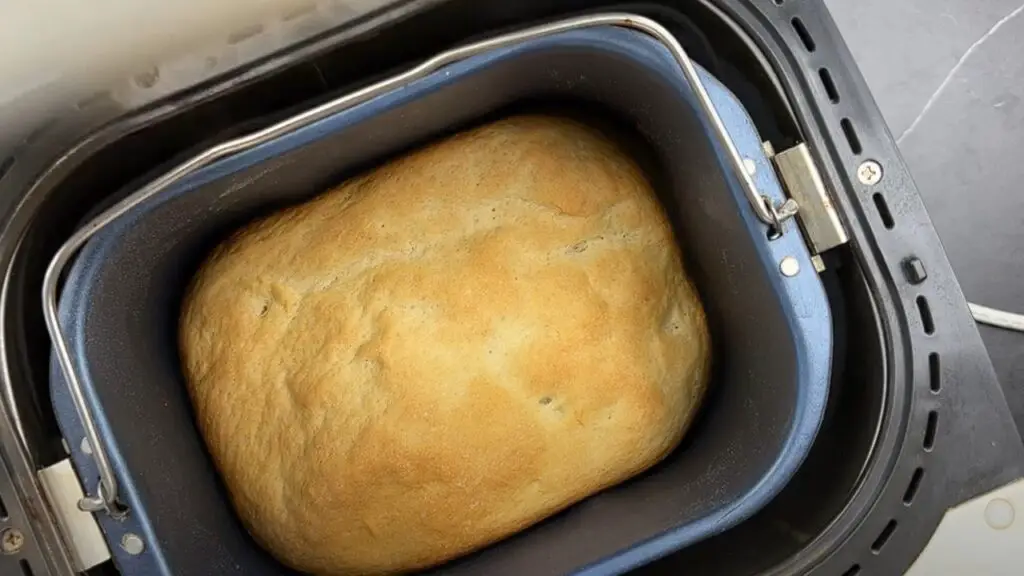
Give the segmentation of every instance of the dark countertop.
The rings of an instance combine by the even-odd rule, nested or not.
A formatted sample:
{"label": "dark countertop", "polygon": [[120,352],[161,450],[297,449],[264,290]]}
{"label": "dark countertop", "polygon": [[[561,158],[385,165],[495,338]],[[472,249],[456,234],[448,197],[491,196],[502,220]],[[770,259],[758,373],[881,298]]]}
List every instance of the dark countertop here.
{"label": "dark countertop", "polygon": [[[975,303],[1024,314],[1024,2],[1014,0],[826,0],[829,7],[897,140],[968,300]],[[979,327],[1020,430],[1024,433],[1024,334],[983,326]]]}

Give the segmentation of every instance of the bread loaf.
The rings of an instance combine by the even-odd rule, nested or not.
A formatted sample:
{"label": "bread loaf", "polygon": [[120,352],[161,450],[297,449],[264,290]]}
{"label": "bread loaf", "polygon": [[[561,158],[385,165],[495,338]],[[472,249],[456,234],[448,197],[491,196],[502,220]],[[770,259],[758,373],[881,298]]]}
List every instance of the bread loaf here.
{"label": "bread loaf", "polygon": [[655,464],[678,444],[693,417],[707,384],[710,344],[701,303],[684,270],[672,230],[643,173],[623,151],[597,131],[574,121],[546,116],[518,116],[464,132],[387,163],[318,197],[250,224],[215,249],[198,271],[184,300],[180,323],[180,353],[197,421],[239,516],[256,539],[284,563],[305,572],[336,575],[394,573],[432,566],[493,543]]}

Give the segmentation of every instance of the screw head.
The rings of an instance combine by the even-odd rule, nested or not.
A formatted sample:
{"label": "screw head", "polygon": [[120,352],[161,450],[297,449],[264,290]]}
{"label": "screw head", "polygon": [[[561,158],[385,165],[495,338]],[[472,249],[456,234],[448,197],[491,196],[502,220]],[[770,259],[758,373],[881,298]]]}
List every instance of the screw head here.
{"label": "screw head", "polygon": [[857,170],[857,175],[860,182],[865,185],[873,185],[881,181],[883,174],[882,166],[877,162],[873,160],[866,160],[860,164]]}
{"label": "screw head", "polygon": [[15,528],[8,528],[0,532],[0,549],[5,554],[14,554],[19,552],[24,545],[25,538],[23,533],[19,530]]}
{"label": "screw head", "polygon": [[121,540],[121,546],[124,551],[132,555],[140,555],[145,549],[144,541],[137,535],[133,533],[126,533]]}
{"label": "screw head", "polygon": [[785,256],[780,263],[780,270],[783,275],[787,277],[792,277],[798,275],[800,268],[799,262],[794,256]]}

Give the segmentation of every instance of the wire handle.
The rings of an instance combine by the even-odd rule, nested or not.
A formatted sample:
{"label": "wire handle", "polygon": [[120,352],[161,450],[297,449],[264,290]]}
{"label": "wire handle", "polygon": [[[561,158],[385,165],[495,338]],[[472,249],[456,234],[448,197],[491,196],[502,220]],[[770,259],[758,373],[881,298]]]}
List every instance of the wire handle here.
{"label": "wire handle", "polygon": [[576,29],[604,26],[618,26],[640,31],[659,41],[669,49],[698,98],[702,110],[710,120],[718,141],[725,149],[755,213],[760,220],[781,233],[783,221],[796,214],[797,206],[792,200],[777,205],[759,193],[699,76],[693,63],[681,45],[667,29],[649,18],[625,13],[609,13],[576,17],[501,35],[444,52],[403,73],[345,95],[258,131],[211,147],[163,174],[98,216],[74,233],[55,254],[46,270],[42,291],[44,319],[77,415],[81,421],[99,471],[99,485],[79,501],[79,506],[83,511],[96,512],[103,511],[114,517],[122,517],[128,511],[118,500],[119,492],[118,479],[90,408],[86,401],[78,374],[58,318],[58,281],[63,271],[78,252],[91,237],[147,199],[196,171],[216,161],[279,137],[421,78],[443,67],[482,53],[530,40]]}

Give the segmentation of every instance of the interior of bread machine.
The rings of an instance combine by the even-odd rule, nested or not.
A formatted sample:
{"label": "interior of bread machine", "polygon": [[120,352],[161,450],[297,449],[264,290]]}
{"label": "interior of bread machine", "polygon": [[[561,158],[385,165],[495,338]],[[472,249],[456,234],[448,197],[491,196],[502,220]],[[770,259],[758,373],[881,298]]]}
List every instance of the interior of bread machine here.
{"label": "interior of bread machine", "polygon": [[[260,574],[286,571],[249,537],[235,516],[197,430],[178,366],[175,319],[185,285],[207,251],[234,228],[274,208],[301,201],[395,155],[459,130],[507,115],[530,112],[569,115],[595,126],[624,144],[645,169],[666,209],[709,316],[714,346],[713,385],[697,422],[679,448],[653,469],[497,544],[437,569],[440,574],[618,573],[670,554],[694,566],[729,566],[730,573],[754,573],[795,552],[805,541],[793,533],[817,533],[845,504],[871,451],[879,410],[884,366],[874,310],[857,265],[838,249],[819,272],[794,220],[777,225],[759,216],[759,209],[783,209],[784,193],[762,144],[799,141],[787,108],[757,52],[737,37],[671,14],[657,18],[695,61],[689,75],[671,44],[634,21],[592,22],[518,35],[427,66],[391,85],[346,57],[353,46],[317,55],[320,81],[308,85],[285,72],[183,113],[196,115],[142,127],[91,157],[45,199],[22,244],[38,257],[18,260],[22,272],[15,296],[42,292],[47,265],[57,253],[65,257],[52,275],[60,338],[66,346],[68,365],[51,355],[45,320],[37,308],[17,312],[26,345],[21,360],[36,377],[39,397],[53,402],[55,416],[48,424],[68,439],[85,439],[84,412],[117,480],[116,514],[97,514],[121,574]],[[104,474],[90,445],[67,441],[88,494],[97,494]],[[741,523],[748,528],[742,543],[750,555],[710,560],[703,551],[736,546],[727,530]],[[431,55],[395,50],[378,54],[400,74]],[[142,553],[129,553],[116,543],[131,532],[147,543]],[[847,340],[858,341],[858,362],[847,363]],[[66,376],[69,367],[81,391],[80,405]],[[161,179],[201,155],[205,160]],[[258,135],[239,146],[238,135]]]}

